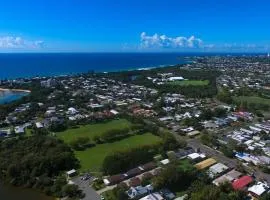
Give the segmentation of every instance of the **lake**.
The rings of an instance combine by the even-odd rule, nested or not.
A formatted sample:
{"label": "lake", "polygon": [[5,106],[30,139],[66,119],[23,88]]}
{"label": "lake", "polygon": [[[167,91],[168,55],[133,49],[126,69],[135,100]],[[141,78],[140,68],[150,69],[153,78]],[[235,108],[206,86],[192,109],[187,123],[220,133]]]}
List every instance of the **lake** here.
{"label": "lake", "polygon": [[4,185],[0,183],[0,199],[3,200],[54,200],[54,198],[53,197],[49,197],[43,194],[32,189],[27,189],[16,187]]}
{"label": "lake", "polygon": [[29,94],[28,92],[10,91],[12,90],[1,91],[0,89],[0,104],[4,104],[12,102],[18,100],[23,97]]}

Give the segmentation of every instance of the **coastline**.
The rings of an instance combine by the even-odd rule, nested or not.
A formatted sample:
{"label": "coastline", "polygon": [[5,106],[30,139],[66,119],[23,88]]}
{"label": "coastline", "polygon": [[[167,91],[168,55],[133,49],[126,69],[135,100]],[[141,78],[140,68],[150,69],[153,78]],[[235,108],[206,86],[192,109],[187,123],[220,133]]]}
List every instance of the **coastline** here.
{"label": "coastline", "polygon": [[20,92],[31,93],[31,91],[30,90],[18,89],[10,89],[4,88],[0,88],[0,92],[10,91],[13,92]]}

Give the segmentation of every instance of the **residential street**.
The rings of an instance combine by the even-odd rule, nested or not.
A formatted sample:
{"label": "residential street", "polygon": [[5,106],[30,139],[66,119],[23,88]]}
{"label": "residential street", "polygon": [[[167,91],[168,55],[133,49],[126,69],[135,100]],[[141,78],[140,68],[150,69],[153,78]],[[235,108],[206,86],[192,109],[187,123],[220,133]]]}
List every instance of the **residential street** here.
{"label": "residential street", "polygon": [[73,179],[72,180],[75,184],[79,186],[80,189],[84,192],[85,196],[86,197],[82,199],[84,200],[99,200],[101,199],[99,195],[93,188],[89,186],[89,181],[90,180],[86,181],[81,180],[81,177],[77,177]]}

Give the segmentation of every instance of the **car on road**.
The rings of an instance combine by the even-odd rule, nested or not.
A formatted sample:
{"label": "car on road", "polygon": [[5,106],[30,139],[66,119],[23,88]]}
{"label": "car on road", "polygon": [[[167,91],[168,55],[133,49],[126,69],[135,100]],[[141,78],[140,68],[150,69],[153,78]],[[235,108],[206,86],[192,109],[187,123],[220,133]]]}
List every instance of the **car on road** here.
{"label": "car on road", "polygon": [[81,180],[85,181],[90,179],[91,177],[91,175],[87,173],[86,175],[85,173],[85,175],[81,177]]}
{"label": "car on road", "polygon": [[104,196],[101,195],[100,198],[101,200],[105,200]]}

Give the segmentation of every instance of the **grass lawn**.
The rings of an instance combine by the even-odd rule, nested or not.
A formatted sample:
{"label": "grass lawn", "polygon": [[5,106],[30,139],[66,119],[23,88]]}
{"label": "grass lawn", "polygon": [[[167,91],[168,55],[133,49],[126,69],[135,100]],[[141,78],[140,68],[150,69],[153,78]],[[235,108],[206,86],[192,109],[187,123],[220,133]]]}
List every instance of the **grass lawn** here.
{"label": "grass lawn", "polygon": [[67,143],[69,143],[73,140],[79,137],[86,136],[87,136],[91,139],[93,139],[94,136],[99,135],[111,129],[121,129],[128,128],[131,124],[130,122],[124,119],[118,119],[120,120],[115,120],[103,123],[92,124],[83,126],[78,127],[80,128],[69,129],[65,131],[57,133],[56,136],[63,140]]}
{"label": "grass lawn", "polygon": [[184,160],[180,160],[178,163],[178,168],[185,170],[183,171],[188,171],[189,170],[194,169],[194,167],[188,159],[182,159]]}
{"label": "grass lawn", "polygon": [[146,133],[142,135],[136,135],[116,142],[97,145],[97,146],[87,149],[84,151],[76,151],[75,153],[76,157],[80,160],[81,166],[81,171],[91,170],[93,172],[99,172],[104,159],[107,155],[113,152],[118,151],[129,148],[133,148],[142,145],[154,144],[162,140],[161,139],[161,138],[150,133]]}
{"label": "grass lawn", "polygon": [[263,104],[269,105],[270,107],[270,99],[263,98],[255,96],[239,96],[237,97],[233,97],[235,101],[246,101],[248,103]]}
{"label": "grass lawn", "polygon": [[184,80],[182,81],[175,81],[169,82],[166,84],[171,85],[187,86],[202,86],[207,85],[209,84],[209,80]]}
{"label": "grass lawn", "polygon": [[25,131],[25,136],[29,137],[32,136],[32,132],[31,134],[32,129],[28,128],[26,128]]}

